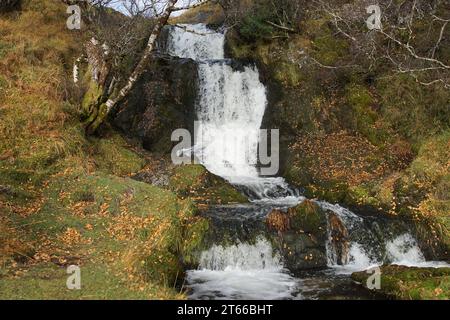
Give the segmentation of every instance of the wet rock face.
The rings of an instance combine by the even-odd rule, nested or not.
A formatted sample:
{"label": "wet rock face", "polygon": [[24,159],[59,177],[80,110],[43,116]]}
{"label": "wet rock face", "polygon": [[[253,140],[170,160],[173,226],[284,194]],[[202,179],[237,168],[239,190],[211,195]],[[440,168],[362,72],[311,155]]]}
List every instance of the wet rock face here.
{"label": "wet rock face", "polygon": [[328,226],[330,230],[330,242],[333,247],[337,257],[336,258],[338,264],[343,265],[348,264],[348,257],[350,240],[348,231],[339,217],[333,211],[328,211]]}
{"label": "wet rock face", "polygon": [[325,245],[327,237],[327,223],[326,214],[318,205],[311,201],[306,200],[295,207],[289,209],[285,212],[278,210],[273,210],[266,218],[266,224],[269,231],[273,233],[274,242],[278,243],[278,246],[284,257],[286,267],[294,273],[306,269],[323,268],[327,266],[326,247]]}
{"label": "wet rock face", "polygon": [[193,131],[193,125],[195,117],[195,104],[197,93],[197,65],[192,59],[183,59],[165,56],[161,56],[156,59],[139,81],[128,98],[122,103],[113,119],[113,124],[131,136],[141,138],[144,148],[151,151],[169,154],[175,144],[171,142],[171,134],[175,129],[184,128]]}

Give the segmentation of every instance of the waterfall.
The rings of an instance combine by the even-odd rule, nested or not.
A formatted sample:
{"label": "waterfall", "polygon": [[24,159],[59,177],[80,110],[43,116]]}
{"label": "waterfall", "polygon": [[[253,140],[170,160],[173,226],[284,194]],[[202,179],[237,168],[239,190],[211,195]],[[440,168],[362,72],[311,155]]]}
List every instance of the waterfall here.
{"label": "waterfall", "polygon": [[170,54],[185,58],[190,58],[198,62],[199,86],[199,97],[196,111],[199,124],[196,135],[195,155],[208,170],[233,182],[234,179],[242,177],[257,177],[258,173],[256,168],[259,136],[259,131],[267,103],[265,86],[259,81],[259,74],[254,66],[246,66],[236,71],[230,64],[230,60],[224,59],[224,50],[225,34],[213,32],[200,23],[196,25],[183,25],[182,28],[176,27],[170,32],[168,49]]}
{"label": "waterfall", "polygon": [[215,245],[201,255],[200,270],[192,270],[187,273],[188,288],[192,289],[191,299],[200,299],[217,298],[217,291],[220,290],[220,299],[287,299],[300,298],[295,293],[298,286],[297,280],[289,275],[283,267],[280,256],[273,253],[271,244],[265,238],[258,238],[255,244],[242,243],[225,247]]}
{"label": "waterfall", "polygon": [[224,58],[225,34],[212,31],[202,24],[173,26],[169,34],[167,48],[170,55],[193,59],[198,63],[199,89],[196,114],[198,122],[196,133],[196,145],[191,150],[199,161],[211,172],[224,178],[241,189],[250,199],[258,201],[267,201],[271,199],[284,199],[293,202],[298,194],[287,185],[283,178],[263,178],[258,175],[258,150],[260,130],[267,103],[266,89],[259,79],[259,73],[256,67],[250,65],[234,67],[235,62]]}
{"label": "waterfall", "polygon": [[[349,273],[366,269],[384,264],[395,264],[408,266],[429,267],[436,267],[449,266],[444,262],[430,261],[426,261],[422,252],[415,238],[407,230],[398,236],[397,231],[390,231],[390,227],[396,228],[392,221],[387,221],[383,226],[383,232],[379,232],[380,228],[379,223],[372,223],[356,215],[352,212],[338,205],[333,205],[326,202],[317,202],[324,210],[330,210],[339,221],[344,231],[340,231],[339,238],[340,242],[333,242],[334,232],[335,228],[331,225],[332,216],[328,213],[328,239],[326,243],[328,266],[332,268],[336,268],[340,273]],[[347,250],[342,250],[343,246]]]}
{"label": "waterfall", "polygon": [[171,28],[167,42],[167,50],[170,55],[185,58],[189,58],[198,61],[220,59],[224,59],[224,34],[209,29],[203,24],[198,24],[192,25],[182,24],[180,25],[171,27]]}
{"label": "waterfall", "polygon": [[278,254],[274,254],[270,243],[265,238],[259,238],[253,246],[247,243],[240,243],[236,245],[225,247],[219,245],[215,245],[208,250],[202,253],[200,261],[200,267],[204,269],[219,270],[235,269],[248,270],[268,270],[277,271],[283,269],[281,258]]}
{"label": "waterfall", "polygon": [[[248,209],[226,207],[225,217],[246,230],[252,226],[248,210],[258,213],[252,217],[259,217],[260,210],[267,212],[274,208],[285,209],[296,205],[305,199],[298,191],[291,188],[282,177],[261,177],[258,168],[258,155],[261,127],[267,103],[266,89],[259,79],[258,69],[253,65],[241,65],[237,62],[226,58],[224,52],[225,34],[211,30],[202,24],[170,26],[165,48],[170,55],[195,60],[198,67],[198,96],[196,106],[195,146],[184,152],[190,152],[211,172],[226,179],[246,195],[253,203],[243,206]],[[294,299],[303,297],[298,292],[305,293],[304,282],[291,276],[283,266],[283,261],[266,238],[260,237],[256,241],[232,243],[225,246],[215,244],[201,254],[199,269],[186,271],[187,287],[191,289],[191,299]],[[321,208],[327,212],[328,222],[328,239],[326,243],[328,265],[335,273],[357,271],[385,263],[396,263],[412,265],[423,265],[425,260],[414,238],[407,232],[400,235],[386,223],[380,227],[379,223],[358,216],[339,205],[316,201]],[[214,213],[218,218],[221,214],[215,206]],[[408,230],[401,226],[400,230]]]}
{"label": "waterfall", "polygon": [[[166,47],[170,55],[196,60],[198,67],[199,89],[196,108],[197,124],[195,140],[196,145],[190,150],[194,155],[209,171],[226,179],[236,186],[252,199],[257,200],[287,197],[292,201],[295,193],[282,178],[259,178],[258,157],[259,133],[267,104],[266,89],[259,79],[259,73],[255,65],[241,65],[224,57],[225,34],[212,31],[202,24],[171,27]],[[217,291],[225,298],[266,299],[284,299],[293,298],[293,292],[297,285],[296,280],[289,275],[283,267],[280,256],[275,253],[270,243],[265,238],[259,238],[254,244],[242,243],[225,247],[215,245],[203,253],[200,260],[200,269],[187,271],[187,279],[190,287],[193,291],[191,298],[198,299],[211,297],[218,298]]]}

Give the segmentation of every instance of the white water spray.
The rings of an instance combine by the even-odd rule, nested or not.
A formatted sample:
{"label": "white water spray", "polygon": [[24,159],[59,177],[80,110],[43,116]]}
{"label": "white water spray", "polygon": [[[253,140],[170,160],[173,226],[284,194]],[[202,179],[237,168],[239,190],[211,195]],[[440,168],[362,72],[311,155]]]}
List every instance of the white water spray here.
{"label": "white water spray", "polygon": [[[283,178],[263,178],[259,176],[257,165],[258,157],[259,132],[267,103],[266,89],[259,79],[259,73],[255,66],[233,66],[233,62],[225,58],[224,49],[225,35],[220,32],[214,32],[202,24],[171,27],[166,50],[171,55],[195,60],[198,64],[199,88],[196,114],[199,122],[196,134],[196,144],[191,151],[209,171],[223,177],[238,187],[255,202],[282,204],[293,206],[305,199],[290,188]],[[290,276],[284,268],[279,256],[273,252],[272,247],[266,239],[260,239],[253,245],[242,243],[226,247],[214,246],[202,254],[200,269],[188,271],[186,278],[194,299],[222,298],[229,299],[286,299],[299,298],[294,293],[298,288],[298,281]],[[344,272],[362,270],[384,262],[373,258],[368,247],[351,240],[348,252],[348,265],[337,267],[330,240],[327,245],[329,267],[341,268]],[[410,235],[405,235],[385,244],[389,258],[393,263],[410,264],[415,265],[424,263],[423,255]],[[317,202],[323,209],[332,211],[337,214],[347,229],[364,228],[363,219],[345,208],[324,202]]]}
{"label": "white water spray", "polygon": [[265,238],[260,238],[252,245],[245,243],[224,247],[215,245],[208,250],[202,253],[199,270],[190,270],[187,274],[188,286],[193,292],[190,298],[195,299],[221,298],[226,299],[291,299],[299,297],[293,296],[298,284],[295,278],[291,277],[283,267],[280,256],[273,253],[271,244]]}
{"label": "white water spray", "polygon": [[172,55],[184,58],[189,58],[198,62],[199,90],[197,108],[196,112],[199,124],[196,135],[196,145],[192,150],[197,158],[211,172],[225,178],[233,184],[240,185],[249,191],[248,195],[253,199],[275,199],[295,196],[282,178],[260,178],[257,167],[258,161],[258,150],[260,130],[267,103],[266,89],[259,79],[259,73],[255,66],[241,66],[234,68],[230,60],[224,58],[224,52],[225,34],[218,32],[214,32],[202,24],[195,24],[172,28],[168,38],[168,52]]}
{"label": "white water spray", "polygon": [[226,178],[232,182],[241,177],[257,177],[258,173],[256,168],[259,136],[259,132],[267,102],[265,86],[259,81],[259,74],[255,67],[244,66],[239,70],[233,70],[229,60],[224,59],[224,49],[225,35],[208,29],[202,24],[196,25],[183,25],[182,28],[174,27],[170,34],[168,48],[170,54],[185,58],[190,58],[198,62],[199,86],[199,100],[197,106],[197,114],[199,125],[197,129],[196,144],[194,148],[197,158],[213,173]]}

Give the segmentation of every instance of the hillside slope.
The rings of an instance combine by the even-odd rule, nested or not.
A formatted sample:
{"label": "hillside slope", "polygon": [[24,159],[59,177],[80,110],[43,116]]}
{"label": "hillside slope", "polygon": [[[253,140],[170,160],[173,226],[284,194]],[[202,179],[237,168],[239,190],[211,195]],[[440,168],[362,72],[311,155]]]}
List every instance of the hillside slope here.
{"label": "hillside slope", "polygon": [[[71,83],[72,64],[82,50],[83,34],[66,29],[66,6],[55,0],[23,1],[21,11],[0,15],[0,275],[0,299],[140,299],[183,298],[177,286],[183,272],[183,263],[187,263],[205,225],[205,221],[195,215],[196,209],[190,199],[181,200],[172,192],[130,179],[132,174],[153,163],[153,157],[110,128],[106,129],[102,138],[86,138],[79,115],[79,97],[82,90]],[[81,290],[68,290],[66,268],[70,265],[81,266]]]}

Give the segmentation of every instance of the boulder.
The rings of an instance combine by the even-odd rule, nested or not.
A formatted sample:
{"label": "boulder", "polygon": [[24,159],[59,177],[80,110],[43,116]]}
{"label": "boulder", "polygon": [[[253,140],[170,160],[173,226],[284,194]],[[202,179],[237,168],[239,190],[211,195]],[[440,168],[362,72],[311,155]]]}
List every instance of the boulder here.
{"label": "boulder", "polygon": [[195,104],[197,93],[198,76],[196,63],[190,59],[183,59],[166,56],[158,56],[142,76],[130,94],[119,107],[117,112],[114,116],[113,123],[127,134],[141,139],[144,149],[165,154],[169,154],[176,143],[171,142],[171,135],[174,130],[184,128],[192,132],[195,118]]}
{"label": "boulder", "polygon": [[276,209],[269,213],[265,221],[268,230],[277,244],[284,258],[286,267],[294,273],[302,270],[320,268],[326,267],[327,263],[326,247],[327,231],[327,223],[326,214],[314,201],[306,200],[295,207],[289,209],[285,212]]}
{"label": "boulder", "polygon": [[[377,291],[394,299],[403,300],[448,300],[450,297],[450,293],[448,289],[450,285],[450,268],[426,268],[410,267],[394,265],[389,265],[380,267],[380,287]],[[362,271],[351,274],[352,279],[367,289],[367,281],[369,277],[373,276],[373,271]]]}
{"label": "boulder", "polygon": [[290,218],[291,224],[291,228],[296,231],[303,232],[308,234],[319,243],[325,242],[327,237],[327,221],[325,213],[316,203],[310,200],[305,200],[300,204],[295,207],[289,208],[287,212]]}
{"label": "boulder", "polygon": [[350,244],[349,239],[349,235],[348,231],[345,226],[342,222],[340,218],[332,211],[328,211],[328,225],[330,236],[330,243],[333,248],[336,255],[336,260],[338,264],[343,265],[348,264],[348,256]]}
{"label": "boulder", "polygon": [[182,197],[189,197],[198,203],[211,205],[220,204],[243,203],[248,202],[248,199],[243,195],[233,186],[224,179],[211,173],[202,165],[182,165],[174,168],[169,179],[169,188]]}

